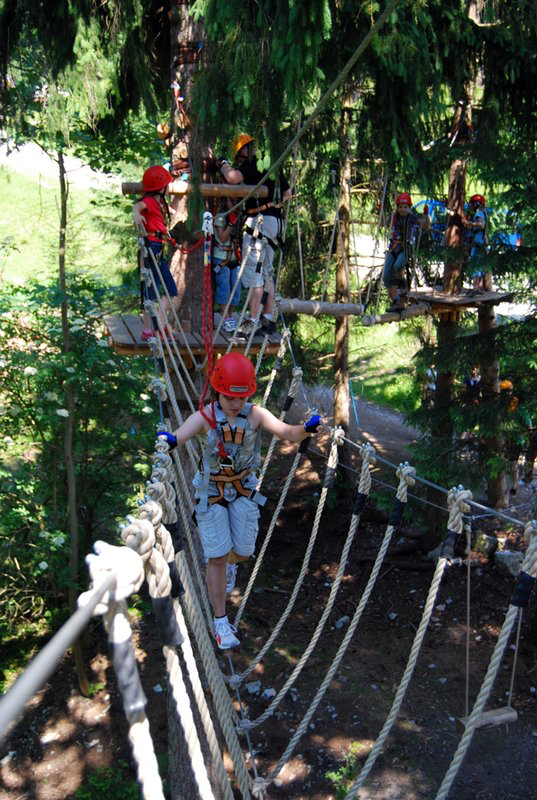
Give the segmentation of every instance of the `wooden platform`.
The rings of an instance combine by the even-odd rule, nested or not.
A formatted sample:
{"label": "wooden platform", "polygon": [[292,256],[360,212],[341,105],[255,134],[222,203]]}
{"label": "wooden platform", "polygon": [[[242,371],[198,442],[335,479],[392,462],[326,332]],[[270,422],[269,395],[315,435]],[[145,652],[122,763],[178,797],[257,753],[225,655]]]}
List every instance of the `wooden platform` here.
{"label": "wooden platform", "polygon": [[487,291],[476,295],[472,294],[470,289],[463,289],[458,295],[448,294],[441,289],[433,289],[426,287],[415,290],[411,290],[408,294],[409,303],[403,311],[387,312],[362,316],[362,325],[369,326],[401,321],[416,316],[431,314],[438,314],[454,312],[460,312],[486,304],[496,305],[511,299],[513,293]]}
{"label": "wooden platform", "polygon": [[[124,355],[149,355],[151,351],[149,342],[142,340],[143,323],[139,315],[104,315],[104,322],[108,337],[109,343],[116,353]],[[189,367],[190,356],[188,346],[194,356],[204,357],[205,349],[201,333],[195,332],[185,333],[186,341],[180,333],[176,341],[177,347]],[[221,332],[214,344],[214,352],[221,354],[226,352],[232,337],[231,334]],[[270,335],[268,345],[265,352],[269,354],[277,354],[282,336],[278,333]],[[263,337],[255,337],[250,350],[251,355],[258,353],[263,342]],[[232,351],[243,351],[246,343],[245,339],[241,338],[233,346]]]}

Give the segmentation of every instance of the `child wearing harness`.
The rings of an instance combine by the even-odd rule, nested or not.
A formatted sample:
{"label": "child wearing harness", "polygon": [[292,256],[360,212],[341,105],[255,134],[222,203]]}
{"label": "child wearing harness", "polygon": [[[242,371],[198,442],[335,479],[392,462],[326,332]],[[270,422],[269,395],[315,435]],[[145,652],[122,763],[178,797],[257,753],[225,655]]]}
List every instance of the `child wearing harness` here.
{"label": "child wearing harness", "polygon": [[[246,224],[243,237],[242,248],[245,253],[251,248],[242,276],[242,283],[245,289],[252,289],[250,297],[250,316],[241,327],[239,334],[247,339],[255,330],[254,335],[270,335],[276,331],[276,326],[272,318],[275,290],[273,272],[273,261],[276,248],[281,245],[283,227],[281,205],[292,197],[288,181],[282,173],[279,177],[279,189],[281,193],[281,202],[276,202],[277,185],[275,180],[267,178],[263,184],[268,190],[268,197],[262,200],[252,197],[245,201]],[[258,169],[253,136],[241,134],[230,144],[235,161],[233,166],[225,159],[221,161],[221,173],[225,182],[231,184],[244,183],[255,186],[264,176]],[[258,255],[253,237],[258,217],[262,217],[258,235],[263,251],[262,263],[258,263]],[[255,320],[259,313],[260,326],[256,326]]]}
{"label": "child wearing harness", "polygon": [[[134,223],[138,227],[142,225],[145,231],[144,238],[145,247],[144,266],[150,270],[159,293],[164,282],[170,297],[176,297],[178,293],[176,285],[163,252],[164,243],[170,239],[166,223],[170,216],[165,197],[166,188],[173,179],[169,172],[158,164],[145,170],[142,180],[144,197],[133,206]],[[147,340],[156,334],[152,330],[150,319],[144,304],[145,299],[156,300],[157,295],[152,284],[144,289],[143,281],[141,295],[143,315],[143,324],[142,339]],[[161,336],[172,336],[167,327],[167,312],[170,306],[168,298],[165,294],[161,299],[162,315],[159,309],[159,332]],[[162,282],[158,270],[154,264],[158,265],[162,278]]]}
{"label": "child wearing harness", "polygon": [[209,596],[214,614],[214,635],[219,649],[224,650],[238,646],[237,630],[228,620],[225,608],[226,596],[234,587],[238,563],[249,558],[254,552],[258,529],[259,508],[266,500],[256,491],[257,479],[256,471],[260,464],[260,435],[263,430],[289,442],[299,442],[319,430],[320,416],[314,415],[301,425],[290,425],[278,419],[269,411],[246,400],[256,392],[255,369],[250,360],[240,353],[228,353],[218,361],[210,379],[212,400],[202,409],[192,414],[174,433],[159,433],[172,447],[185,443],[195,436],[206,437],[203,454],[198,471],[193,479],[196,499],[195,515],[207,563],[206,577]]}
{"label": "child wearing harness", "polygon": [[215,278],[216,289],[215,294],[215,302],[220,305],[220,309],[223,314],[229,300],[229,307],[227,316],[222,325],[223,331],[232,332],[236,329],[236,320],[232,315],[240,300],[241,286],[239,281],[232,295],[237,279],[239,265],[236,242],[237,234],[236,230],[238,218],[235,213],[224,214],[220,213],[215,216],[214,220],[213,245],[211,261]]}
{"label": "child wearing harness", "polygon": [[391,304],[387,311],[402,311],[406,305],[404,297],[408,289],[400,288],[400,285],[405,283],[403,273],[405,265],[412,253],[413,242],[417,231],[420,227],[426,230],[430,229],[431,223],[428,213],[428,206],[424,207],[424,216],[420,219],[412,209],[412,199],[408,193],[404,192],[397,195],[396,200],[396,210],[392,216],[390,227],[390,239],[388,249],[386,253],[382,277],[383,283],[387,289]]}
{"label": "child wearing harness", "polygon": [[463,218],[463,225],[471,231],[471,240],[469,258],[469,274],[472,279],[472,288],[468,296],[482,294],[490,285],[490,273],[485,271],[485,256],[488,244],[487,230],[487,215],[485,209],[486,201],[484,195],[476,194],[470,197],[469,204],[472,216]]}

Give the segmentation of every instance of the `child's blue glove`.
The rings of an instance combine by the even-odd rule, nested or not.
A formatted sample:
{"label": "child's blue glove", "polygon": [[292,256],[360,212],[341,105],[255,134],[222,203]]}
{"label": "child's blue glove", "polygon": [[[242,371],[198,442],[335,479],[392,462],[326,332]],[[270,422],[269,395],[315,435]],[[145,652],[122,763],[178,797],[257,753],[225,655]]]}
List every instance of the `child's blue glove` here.
{"label": "child's blue glove", "polygon": [[166,431],[158,431],[157,436],[159,437],[163,437],[169,446],[170,450],[174,449],[177,445],[177,440],[175,435]]}
{"label": "child's blue glove", "polygon": [[304,430],[308,433],[316,433],[320,425],[321,418],[320,415],[315,414],[308,418],[303,424]]}

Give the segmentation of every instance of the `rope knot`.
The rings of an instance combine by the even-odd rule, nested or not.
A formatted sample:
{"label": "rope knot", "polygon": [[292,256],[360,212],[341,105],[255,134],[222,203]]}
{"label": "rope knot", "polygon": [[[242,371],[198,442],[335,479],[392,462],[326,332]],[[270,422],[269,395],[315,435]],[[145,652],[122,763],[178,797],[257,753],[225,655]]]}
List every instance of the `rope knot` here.
{"label": "rope knot", "polygon": [[396,495],[398,500],[404,503],[407,503],[407,496],[408,488],[414,486],[415,482],[414,476],[416,472],[415,468],[411,466],[408,462],[399,463],[399,466],[396,471],[396,475],[399,479],[399,484]]}
{"label": "rope knot", "polygon": [[252,787],[252,794],[255,800],[266,800],[266,793],[268,789],[269,783],[266,779],[261,777],[257,777],[253,782]]}
{"label": "rope knot", "polygon": [[343,428],[338,426],[333,429],[333,440],[335,444],[339,447],[344,445],[345,437],[345,432]]}
{"label": "rope knot", "polygon": [[230,687],[235,689],[239,687],[241,684],[241,675],[235,673],[227,678]]}
{"label": "rope knot", "polygon": [[149,520],[145,519],[136,520],[131,515],[126,518],[130,524],[126,526],[120,526],[121,538],[128,547],[138,553],[142,558],[144,562],[149,558],[155,543],[155,535],[153,525]]}
{"label": "rope knot", "polygon": [[[117,547],[102,541],[95,541],[94,546],[94,553],[86,555],[86,562],[88,566],[93,589],[98,588],[110,573],[114,573],[116,580],[116,585],[114,591],[106,592],[95,610],[95,614],[104,614],[108,611],[110,603],[123,600],[138,590],[144,579],[144,571],[142,559],[135,551],[127,547]],[[82,593],[78,600],[78,606],[84,606],[93,591]]]}
{"label": "rope knot", "polygon": [[150,389],[154,394],[159,395],[162,400],[166,401],[168,398],[167,386],[164,380],[154,377],[150,383]]}
{"label": "rope knot", "polygon": [[463,519],[463,514],[470,512],[470,507],[467,501],[472,499],[472,493],[461,485],[458,487],[453,487],[448,493],[448,506],[449,510],[448,529],[458,534],[462,533],[464,524]]}

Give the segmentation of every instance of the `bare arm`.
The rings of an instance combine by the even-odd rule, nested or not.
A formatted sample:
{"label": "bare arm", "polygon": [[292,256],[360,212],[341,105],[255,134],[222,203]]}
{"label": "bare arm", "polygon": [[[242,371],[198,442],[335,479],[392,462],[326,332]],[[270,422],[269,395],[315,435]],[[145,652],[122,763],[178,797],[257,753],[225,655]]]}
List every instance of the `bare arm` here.
{"label": "bare arm", "polygon": [[264,408],[254,405],[250,413],[250,423],[254,429],[261,428],[283,440],[294,442],[301,442],[310,434],[305,431],[303,425],[290,425],[276,418],[271,412]]}
{"label": "bare arm", "polygon": [[221,168],[221,172],[224,179],[228,184],[239,184],[244,182],[244,178],[241,171],[233,167],[228,163],[224,163]]}
{"label": "bare arm", "polygon": [[139,225],[144,223],[144,219],[141,213],[147,207],[144,201],[140,200],[134,204],[133,209],[133,214],[134,224]]}
{"label": "bare arm", "polygon": [[199,411],[196,411],[188,417],[185,421],[174,433],[178,445],[184,444],[198,434],[206,433],[209,429],[209,424]]}

